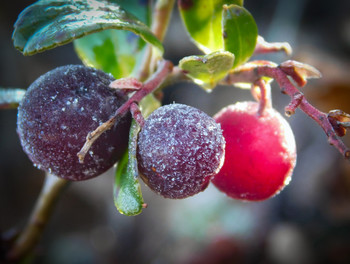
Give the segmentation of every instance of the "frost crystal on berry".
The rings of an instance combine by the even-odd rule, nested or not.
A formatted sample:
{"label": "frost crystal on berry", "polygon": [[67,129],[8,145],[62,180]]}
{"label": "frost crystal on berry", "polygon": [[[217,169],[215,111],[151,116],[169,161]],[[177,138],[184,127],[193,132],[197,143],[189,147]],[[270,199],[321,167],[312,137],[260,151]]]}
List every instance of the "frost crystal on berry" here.
{"label": "frost crystal on berry", "polygon": [[79,65],[69,65],[54,69],[40,77],[29,87],[18,109],[17,129],[23,148],[36,167],[63,178],[70,180],[85,180],[99,175],[111,167],[120,157],[127,147],[128,131],[130,124],[130,115],[124,118],[111,129],[103,134],[93,145],[83,164],[80,164],[77,154],[84,144],[87,134],[95,129],[102,123],[108,120],[125,101],[127,98],[107,86],[114,80],[112,76],[98,70]]}
{"label": "frost crystal on berry", "polygon": [[210,178],[221,168],[223,161],[225,143],[220,126],[215,120],[203,112],[195,108],[180,104],[171,104],[159,108],[150,115],[146,121],[144,126],[139,135],[138,142],[138,156],[139,168],[142,178],[151,189],[167,198],[185,198],[204,190],[208,185]]}

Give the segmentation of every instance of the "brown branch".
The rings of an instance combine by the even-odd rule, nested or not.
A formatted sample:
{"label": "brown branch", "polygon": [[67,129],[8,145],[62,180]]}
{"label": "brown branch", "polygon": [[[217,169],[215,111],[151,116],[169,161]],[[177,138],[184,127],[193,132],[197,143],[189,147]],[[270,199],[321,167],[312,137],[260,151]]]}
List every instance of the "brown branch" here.
{"label": "brown branch", "polygon": [[134,102],[135,103],[132,103],[130,107],[130,111],[134,120],[136,121],[141,128],[144,126],[145,121],[140,109],[138,105]]}
{"label": "brown branch", "polygon": [[[271,108],[272,106],[271,92],[271,88],[270,84],[261,79],[258,79],[252,86],[252,93],[255,94],[256,99],[259,101],[258,115],[260,116],[263,115],[265,109],[267,108]],[[256,90],[257,87],[259,90],[259,94]]]}
{"label": "brown branch", "polygon": [[169,61],[162,61],[160,64],[158,69],[156,73],[154,73],[150,79],[144,83],[143,87],[132,95],[121,107],[119,107],[113,117],[101,125],[96,129],[88,134],[86,138],[86,142],[82,148],[77,154],[80,162],[83,163],[86,154],[93,144],[101,134],[108,130],[112,128],[114,124],[120,120],[130,109],[130,106],[134,103],[138,103],[147,95],[157,89],[168,76],[172,72],[173,64]]}
{"label": "brown branch", "polygon": [[68,181],[49,174],[47,174],[45,178],[45,182],[37,201],[36,205],[33,211],[29,221],[26,226],[17,239],[12,249],[8,252],[7,259],[10,261],[16,262],[20,260],[26,256],[36,245],[39,240],[46,225],[52,213],[53,209],[55,203],[62,191],[65,186],[67,185]]}
{"label": "brown branch", "polygon": [[223,81],[224,84],[233,84],[238,82],[255,83],[263,77],[269,77],[274,79],[279,85],[282,93],[289,95],[292,99],[289,105],[286,107],[287,115],[294,114],[295,109],[299,107],[302,111],[314,120],[325,132],[328,138],[328,142],[341,152],[345,158],[350,159],[350,150],[341,140],[337,135],[333,126],[329,119],[327,114],[320,111],[310,104],[304,96],[294,85],[288,77],[289,75],[293,80],[297,79],[298,80],[319,77],[318,71],[312,67],[308,65],[303,66],[304,64],[296,62],[290,61],[287,63],[281,64],[282,67],[271,65],[270,63],[262,61],[257,61],[255,62],[251,62],[246,64],[229,74]]}

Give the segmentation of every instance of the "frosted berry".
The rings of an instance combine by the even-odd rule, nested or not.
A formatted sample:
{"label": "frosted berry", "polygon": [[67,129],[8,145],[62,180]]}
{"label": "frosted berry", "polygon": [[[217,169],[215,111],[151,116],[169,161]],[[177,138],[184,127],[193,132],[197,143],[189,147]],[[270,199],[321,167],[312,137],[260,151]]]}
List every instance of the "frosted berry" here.
{"label": "frosted berry", "polygon": [[171,104],[159,108],[152,113],[145,122],[145,124],[139,134],[138,141],[138,151],[137,155],[140,174],[145,183],[155,192],[167,198],[175,199],[188,197],[204,190],[207,186],[212,176],[221,168],[223,161],[225,143],[220,126],[213,119],[203,112],[195,108],[180,104]]}
{"label": "frosted berry", "polygon": [[60,177],[70,180],[85,180],[99,175],[111,167],[120,157],[127,147],[130,116],[126,116],[110,130],[102,134],[93,145],[87,154],[83,164],[79,163],[77,154],[84,144],[87,134],[109,119],[122,104],[126,101],[126,97],[108,87],[109,83],[115,79],[111,76],[99,70],[78,65],[69,65],[54,69],[40,77],[29,87],[18,109],[17,130],[24,150],[35,165],[39,168]]}
{"label": "frosted berry", "polygon": [[289,182],[296,163],[296,149],[294,135],[289,125],[281,115],[275,110],[271,108],[266,109],[262,116],[257,116],[258,103],[252,102],[243,102],[228,106],[215,115],[214,118],[221,125],[226,142],[226,148],[225,161],[223,166],[219,173],[214,177],[212,181],[217,188],[232,198],[255,201],[267,199],[273,196],[283,189]]}

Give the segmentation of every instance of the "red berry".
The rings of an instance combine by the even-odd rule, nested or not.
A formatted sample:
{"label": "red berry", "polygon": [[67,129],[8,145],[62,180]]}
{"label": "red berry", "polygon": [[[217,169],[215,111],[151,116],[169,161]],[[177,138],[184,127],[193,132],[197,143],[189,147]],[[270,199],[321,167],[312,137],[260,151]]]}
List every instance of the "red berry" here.
{"label": "red berry", "polygon": [[167,198],[177,199],[192,196],[205,189],[213,175],[221,168],[223,161],[225,143],[220,126],[209,116],[203,112],[195,108],[180,104],[171,104],[159,108],[152,113],[147,119],[144,126],[139,134],[138,143],[138,151],[137,156],[140,174],[145,183],[155,192]]}
{"label": "red berry", "polygon": [[115,78],[105,73],[95,69],[77,65],[69,65],[54,69],[37,79],[28,89],[18,109],[17,130],[24,150],[36,166],[57,176],[70,180],[85,180],[100,175],[115,164],[127,147],[129,126],[130,126],[130,115],[126,116],[110,130],[102,134],[92,146],[86,156],[83,164],[79,163],[77,154],[84,144],[87,134],[109,119],[121,105],[125,102],[127,98],[108,86]]}
{"label": "red berry", "polygon": [[265,109],[263,116],[257,116],[258,103],[254,102],[242,102],[228,106],[215,115],[214,118],[221,125],[226,142],[225,162],[222,168],[212,181],[217,188],[229,196],[233,198],[245,200],[256,201],[268,199],[281,191],[289,182],[296,163],[296,149],[294,135],[289,125],[283,117],[275,110],[271,108]]}

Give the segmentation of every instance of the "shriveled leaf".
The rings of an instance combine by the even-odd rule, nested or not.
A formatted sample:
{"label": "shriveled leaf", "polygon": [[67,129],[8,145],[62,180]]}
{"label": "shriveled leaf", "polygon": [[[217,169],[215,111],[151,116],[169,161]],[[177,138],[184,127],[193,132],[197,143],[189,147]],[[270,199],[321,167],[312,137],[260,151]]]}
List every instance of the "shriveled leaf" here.
{"label": "shriveled leaf", "polygon": [[179,67],[190,77],[198,84],[204,88],[208,90],[212,89],[216,86],[217,82],[226,76],[232,67],[235,59],[235,57],[232,53],[224,51],[219,51],[207,55],[199,56],[191,56],[183,58],[179,63]]}
{"label": "shriveled leaf", "polygon": [[144,84],[137,79],[132,77],[127,77],[123,78],[117,79],[110,83],[109,86],[111,88],[115,89],[119,89],[131,91],[136,91],[141,89],[143,85]]}
{"label": "shriveled leaf", "polygon": [[138,178],[138,169],[136,156],[137,138],[138,133],[140,129],[140,127],[133,119],[130,131],[129,142],[129,148],[122,158],[118,163],[115,180],[114,187],[114,202],[116,207],[120,213],[130,216],[140,214],[144,205],[144,203]]}
{"label": "shriveled leaf", "polygon": [[24,89],[20,89],[16,88],[8,89],[0,88],[0,109],[7,109],[16,108],[22,99],[26,91]]}
{"label": "shriveled leaf", "polygon": [[57,46],[62,45],[89,34],[108,29],[112,29],[127,30],[139,35],[146,41],[153,45],[162,51],[163,47],[159,40],[155,37],[146,25],[116,4],[104,1],[90,0],[39,0],[22,11],[15,24],[15,29],[13,35],[14,46],[21,51],[24,55],[31,55]]}
{"label": "shriveled leaf", "polygon": [[223,15],[222,28],[224,43],[224,49],[234,54],[235,58],[234,67],[235,67],[247,61],[251,57],[254,52],[257,40],[258,35],[258,31],[257,26],[253,17],[245,8],[237,5],[225,5],[223,9]]}
{"label": "shriveled leaf", "polygon": [[243,0],[179,0],[178,4],[181,16],[185,26],[189,34],[195,43],[204,53],[208,54],[223,49],[222,22],[222,13],[223,5],[228,4],[234,4],[242,6],[243,4]]}
{"label": "shriveled leaf", "polygon": [[[117,79],[132,75],[138,68],[143,57],[145,43],[142,38],[129,31],[121,30],[106,30],[80,38],[74,41],[74,46],[78,55],[85,65],[97,68],[113,75]],[[140,20],[148,26],[150,23],[149,19],[150,7],[149,0],[145,0],[141,2],[138,0],[110,0],[110,2],[118,4],[127,11],[133,14]]]}
{"label": "shriveled leaf", "polygon": [[322,74],[314,67],[310,65],[292,60],[288,60],[280,64],[279,67],[281,69],[287,74],[291,76],[296,83],[301,87],[302,87],[307,83],[307,79],[317,78],[321,78]]}

